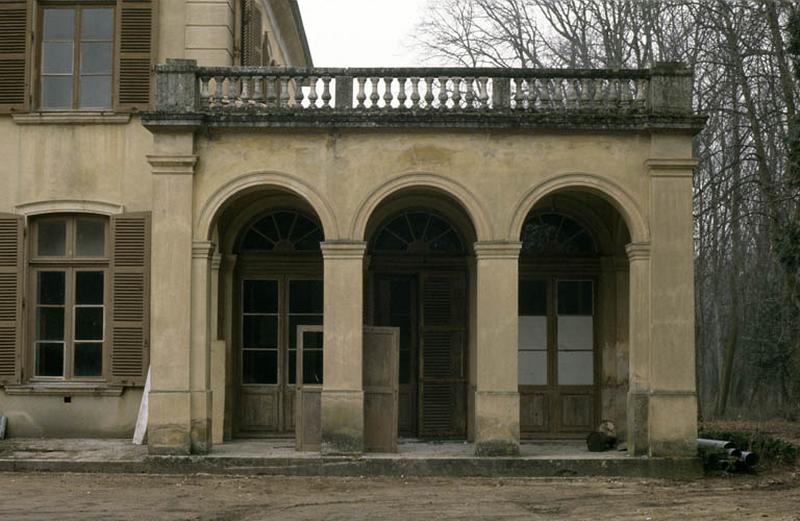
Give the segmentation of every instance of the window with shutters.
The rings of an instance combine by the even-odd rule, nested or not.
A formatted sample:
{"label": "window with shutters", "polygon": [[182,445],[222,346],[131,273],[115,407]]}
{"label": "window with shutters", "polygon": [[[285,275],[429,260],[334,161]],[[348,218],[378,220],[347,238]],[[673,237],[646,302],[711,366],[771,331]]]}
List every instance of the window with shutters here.
{"label": "window with shutters", "polygon": [[30,303],[31,374],[34,380],[103,379],[107,371],[108,348],[109,270],[110,266],[108,220],[103,217],[88,215],[57,215],[38,218],[31,222]]}
{"label": "window with shutters", "polygon": [[[18,24],[6,24],[16,32],[0,37],[0,67],[7,69],[18,63],[13,61],[4,62],[3,49],[17,46],[26,49],[26,36],[30,31],[35,37],[34,51],[29,61],[34,62],[35,79],[31,93],[35,109],[45,111],[127,111],[146,110],[149,106],[153,79],[152,72],[154,41],[154,15],[156,11],[156,0],[92,0],[67,2],[46,0],[38,3],[35,17],[35,32],[31,30],[26,9],[22,9]],[[0,79],[0,111],[21,111],[27,106],[25,94],[17,104],[12,104],[17,93],[10,92],[4,97],[5,88]],[[10,71],[27,77],[24,63],[21,70]]]}

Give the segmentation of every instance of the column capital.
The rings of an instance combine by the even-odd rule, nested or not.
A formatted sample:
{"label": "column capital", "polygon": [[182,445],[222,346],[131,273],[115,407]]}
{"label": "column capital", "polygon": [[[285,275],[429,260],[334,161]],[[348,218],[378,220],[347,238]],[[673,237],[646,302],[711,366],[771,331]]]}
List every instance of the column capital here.
{"label": "column capital", "polygon": [[695,169],[699,163],[698,160],[691,158],[653,158],[645,160],[645,166],[652,177],[691,177]]}
{"label": "column capital", "polygon": [[321,243],[321,248],[324,259],[363,259],[366,251],[366,242],[362,241],[355,241],[338,240],[334,241],[326,241]]}
{"label": "column capital", "polygon": [[215,243],[208,241],[193,241],[192,246],[192,259],[201,259],[210,260],[215,252]]}
{"label": "column capital", "polygon": [[629,262],[649,260],[650,258],[650,242],[640,242],[638,243],[630,243],[625,247]]}
{"label": "column capital", "polygon": [[212,270],[219,270],[221,266],[222,262],[222,257],[224,256],[218,252],[214,252],[212,255],[211,260],[211,264]]}
{"label": "column capital", "polygon": [[518,260],[523,243],[516,241],[479,241],[474,243],[473,248],[475,256],[478,260],[485,259],[499,259]]}
{"label": "column capital", "polygon": [[151,166],[153,175],[193,175],[198,158],[196,155],[168,155],[152,154],[147,156],[147,160]]}

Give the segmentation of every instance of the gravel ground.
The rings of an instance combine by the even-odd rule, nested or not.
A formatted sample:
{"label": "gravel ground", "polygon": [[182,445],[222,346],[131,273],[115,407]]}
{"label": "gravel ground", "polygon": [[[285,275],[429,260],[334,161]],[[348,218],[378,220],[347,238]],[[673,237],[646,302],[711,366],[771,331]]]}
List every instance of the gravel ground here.
{"label": "gravel ground", "polygon": [[427,519],[462,520],[746,520],[763,519],[800,521],[800,472],[784,471],[763,476],[739,476],[687,482],[604,478],[532,479],[381,478],[377,479],[336,478],[223,477],[206,475],[172,476],[90,474],[0,474],[0,520],[160,520],[246,521],[267,520],[423,520]]}

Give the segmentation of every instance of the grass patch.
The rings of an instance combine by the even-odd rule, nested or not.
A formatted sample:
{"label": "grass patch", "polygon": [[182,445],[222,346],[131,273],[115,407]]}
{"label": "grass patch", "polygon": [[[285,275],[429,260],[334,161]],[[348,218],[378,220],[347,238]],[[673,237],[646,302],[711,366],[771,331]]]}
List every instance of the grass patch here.
{"label": "grass patch", "polygon": [[[733,431],[701,429],[699,435],[704,438],[731,441],[741,450],[754,452],[759,456],[761,465],[796,465],[800,451],[800,447],[794,444],[758,431]],[[707,456],[700,452],[705,464]]]}

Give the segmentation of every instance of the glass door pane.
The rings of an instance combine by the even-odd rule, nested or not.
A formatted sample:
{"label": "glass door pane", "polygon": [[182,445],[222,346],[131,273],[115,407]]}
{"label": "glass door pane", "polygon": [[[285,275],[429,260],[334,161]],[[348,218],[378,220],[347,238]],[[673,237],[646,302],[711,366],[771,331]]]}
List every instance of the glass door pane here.
{"label": "glass door pane", "polygon": [[558,305],[558,319],[557,323],[558,341],[558,385],[592,385],[594,381],[594,341],[593,300],[593,283],[589,280],[576,280],[574,281],[558,281],[557,295]]}
{"label": "glass door pane", "polygon": [[[293,385],[297,382],[296,374],[297,360],[297,334],[298,326],[305,325],[323,325],[323,280],[289,280],[289,307],[288,314],[289,332],[288,357],[288,384]],[[321,379],[321,355],[320,351],[319,356],[319,374]],[[304,360],[304,365],[308,363],[317,364],[310,359]],[[307,355],[312,358],[317,355]]]}
{"label": "glass door pane", "polygon": [[543,280],[521,280],[519,284],[518,351],[518,385],[548,385],[548,342],[547,319],[547,282]]}
{"label": "glass door pane", "polygon": [[278,384],[278,284],[276,280],[245,280],[243,284],[242,363],[242,383],[247,384]]}

